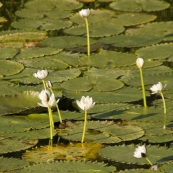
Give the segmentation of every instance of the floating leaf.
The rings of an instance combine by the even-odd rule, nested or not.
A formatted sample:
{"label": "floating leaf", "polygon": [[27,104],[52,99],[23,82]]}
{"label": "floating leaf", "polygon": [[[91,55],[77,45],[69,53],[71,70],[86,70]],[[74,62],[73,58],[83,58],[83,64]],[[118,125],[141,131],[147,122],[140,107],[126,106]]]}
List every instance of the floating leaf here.
{"label": "floating leaf", "polygon": [[56,172],[63,173],[71,171],[74,172],[78,171],[94,173],[99,171],[100,172],[112,172],[116,170],[117,169],[113,166],[108,166],[102,163],[92,162],[85,162],[77,161],[79,162],[74,161],[62,162],[63,161],[59,162],[55,161],[57,162],[51,163],[47,163],[37,164],[29,167],[22,170],[21,173],[39,172],[49,172],[51,168],[51,172],[54,173],[58,173]]}
{"label": "floating leaf", "polygon": [[[147,160],[144,158],[135,158],[133,155],[134,152],[136,147],[133,145],[126,145],[128,146],[123,145],[121,146],[111,146],[104,148],[100,149],[99,154],[103,157],[108,159],[112,161],[120,162],[128,164],[137,164],[141,165],[148,164]],[[165,147],[154,146],[148,145],[150,146],[146,146],[147,154],[150,161],[154,164],[159,163],[163,163],[171,161],[173,158],[173,157],[171,154],[172,149],[171,148],[169,149]]]}
{"label": "floating leaf", "polygon": [[83,77],[85,78],[80,78],[69,80],[65,82],[60,86],[63,88],[72,91],[88,91],[92,89],[92,90],[97,91],[111,91],[116,90],[123,87],[125,85],[120,81],[115,79],[104,77],[93,77],[87,78],[89,77]]}
{"label": "floating leaf", "polygon": [[[101,113],[93,115],[92,114],[92,118],[101,119],[120,119],[130,121],[137,121],[148,122],[146,121],[155,122],[163,122],[164,115],[163,113],[163,109],[157,109],[154,107],[149,107],[146,109],[143,107],[138,107],[134,108],[134,106],[132,109],[124,110],[110,110],[106,112]],[[172,119],[172,115],[171,117],[172,112],[171,112],[167,114],[167,121],[171,121]]]}
{"label": "floating leaf", "polygon": [[11,26],[14,28],[21,29],[38,29],[47,31],[54,30],[58,30],[67,28],[71,26],[72,24],[72,22],[64,20],[57,20],[44,18],[42,19],[21,19],[17,21],[12,22]]}
{"label": "floating leaf", "polygon": [[[93,98],[96,103],[112,103],[125,102],[129,102],[142,99],[142,94],[140,90],[134,88],[124,87],[121,89],[117,90],[114,92],[92,92],[94,91],[88,92],[72,92],[64,90],[63,93],[63,94],[65,97],[77,100],[78,98],[78,100],[83,96],[89,96]],[[132,92],[133,94],[133,95],[131,94]],[[145,94],[148,95],[148,93]]]}
{"label": "floating leaf", "polygon": [[84,65],[93,66],[93,67],[106,68],[115,68],[125,66],[129,66],[135,64],[136,58],[136,56],[132,54],[128,53],[124,53],[112,51],[101,51],[101,52],[97,54],[91,55],[91,57],[89,60],[87,56],[83,56],[81,59],[81,63]]}
{"label": "floating leaf", "polygon": [[29,165],[29,161],[28,163],[27,161],[15,158],[6,158],[0,157],[1,166],[0,167],[0,171],[5,172],[9,172],[13,170],[20,169],[24,167]]}
{"label": "floating leaf", "polygon": [[13,75],[18,73],[24,69],[24,67],[21,63],[13,61],[7,60],[0,60],[0,75],[3,76]]}
{"label": "floating leaf", "polygon": [[19,59],[30,59],[34,58],[43,57],[47,55],[52,55],[57,54],[63,50],[61,49],[60,49],[49,47],[46,47],[42,48],[34,48],[28,49],[24,48],[26,49],[21,49],[20,54],[19,54],[14,58]]}
{"label": "floating leaf", "polygon": [[84,143],[85,144],[77,143],[71,143],[65,146],[63,145],[49,146],[44,146],[40,148],[33,149],[30,151],[26,151],[23,156],[22,158],[30,162],[45,162],[57,160],[61,159],[62,160],[84,160],[85,158],[85,162],[87,160],[91,160],[96,159],[98,151],[103,146],[102,144]]}
{"label": "floating leaf", "polygon": [[14,152],[28,149],[36,145],[38,141],[39,140],[21,140],[13,138],[8,138],[10,139],[0,139],[0,153],[1,155],[4,154],[12,152]]}
{"label": "floating leaf", "polygon": [[6,60],[14,58],[14,57],[18,52],[19,54],[19,50],[12,48],[0,48],[0,52],[1,56],[0,58],[5,60],[6,58]]}
{"label": "floating leaf", "polygon": [[[123,32],[126,29],[123,26],[117,25],[110,23],[106,25],[103,25],[103,23],[98,23],[100,24],[91,24],[90,27],[90,37],[104,37],[106,36],[117,35]],[[82,35],[86,35],[86,26],[84,25],[78,25],[80,26],[75,26],[64,30],[65,33],[73,35],[78,35],[76,36]]]}
{"label": "floating leaf", "polygon": [[112,2],[110,5],[111,8],[115,10],[124,11],[138,12],[143,11],[158,11],[169,8],[170,6],[171,5],[167,2],[158,0],[118,0],[120,1]]}
{"label": "floating leaf", "polygon": [[[87,128],[85,136],[85,140],[86,142],[103,143],[118,143],[122,141],[127,141],[131,140],[136,139],[144,135],[144,133],[143,129],[137,126],[125,125],[118,125],[111,121],[112,122],[104,121],[88,121],[87,124]],[[83,128],[83,122],[79,121],[77,121],[71,126],[63,130],[62,129],[58,130],[58,135],[66,139],[74,141],[81,141],[82,134]]]}
{"label": "floating leaf", "polygon": [[[0,110],[0,115],[12,114],[16,113],[20,113],[24,112],[26,113],[32,111],[33,111],[34,108],[37,107],[37,104],[39,100],[38,96],[38,92],[34,92],[30,91],[32,92],[24,92],[20,94],[11,96],[6,96],[0,97],[0,103],[1,101]],[[8,85],[5,86],[8,87]]]}
{"label": "floating leaf", "polygon": [[[85,46],[87,43],[86,44],[86,39],[85,37],[69,36],[60,36],[58,37],[51,37],[44,40],[41,42],[44,44],[51,47],[55,47],[61,49],[66,49],[73,48],[81,46]],[[97,42],[98,42],[98,41],[91,39],[90,38],[90,43],[93,44]],[[76,41],[71,41],[74,40]]]}

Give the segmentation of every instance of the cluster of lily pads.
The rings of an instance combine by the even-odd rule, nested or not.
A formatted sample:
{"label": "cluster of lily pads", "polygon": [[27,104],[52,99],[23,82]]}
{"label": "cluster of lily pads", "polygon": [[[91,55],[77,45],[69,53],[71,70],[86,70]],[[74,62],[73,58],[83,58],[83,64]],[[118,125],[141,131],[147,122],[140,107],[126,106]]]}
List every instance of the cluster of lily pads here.
{"label": "cluster of lily pads", "polygon": [[[1,88],[0,93],[0,120],[0,155],[0,172],[8,172],[12,170],[18,172],[51,172],[80,172],[118,172],[123,173],[144,172],[171,172],[173,163],[173,128],[172,107],[173,89],[172,78],[173,22],[167,18],[167,13],[171,12],[172,3],[165,0],[78,0],[30,0],[25,3],[23,8],[15,12],[16,17],[10,25],[11,30],[0,32],[0,50],[1,54],[0,65]],[[17,151],[22,159],[13,158]],[[1,18],[1,23],[8,21]],[[162,22],[158,14],[162,14]],[[49,139],[51,139],[51,145],[49,145]]]}

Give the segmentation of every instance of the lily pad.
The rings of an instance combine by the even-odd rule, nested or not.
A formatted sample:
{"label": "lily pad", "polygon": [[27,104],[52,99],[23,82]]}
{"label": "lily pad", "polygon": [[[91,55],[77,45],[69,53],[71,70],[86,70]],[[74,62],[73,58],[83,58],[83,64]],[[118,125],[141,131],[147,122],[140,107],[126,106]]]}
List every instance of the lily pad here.
{"label": "lily pad", "polygon": [[21,60],[22,59],[30,59],[34,58],[43,57],[47,55],[52,55],[57,54],[63,50],[61,49],[60,49],[49,47],[46,47],[42,48],[34,48],[28,49],[24,48],[26,49],[21,49],[19,54],[14,58],[19,59]]}
{"label": "lily pad", "polygon": [[0,48],[1,57],[0,58],[4,60],[8,60],[14,58],[14,57],[18,52],[19,54],[19,50],[18,50],[14,48]]}
{"label": "lily pad", "polygon": [[136,51],[136,53],[139,57],[140,54],[140,57],[144,58],[145,61],[145,59],[156,60],[164,60],[173,61],[173,53],[172,48],[173,50],[173,44],[171,43],[167,43],[163,44],[155,45],[148,47],[142,48]]}
{"label": "lily pad", "polygon": [[[123,26],[117,25],[110,23],[106,25],[103,25],[103,23],[98,23],[100,24],[91,24],[90,27],[90,37],[104,37],[106,36],[117,35],[123,32],[126,29]],[[64,30],[65,33],[73,35],[78,35],[76,36],[82,35],[86,35],[86,26],[84,25],[78,25],[80,26],[75,26]]]}
{"label": "lily pad", "polygon": [[[142,107],[136,107],[131,109],[125,110],[110,110],[106,112],[101,113],[92,115],[92,118],[101,119],[120,119],[130,121],[135,121],[148,122],[146,121],[155,122],[163,122],[164,117],[163,110],[164,109],[157,109],[154,107],[150,107],[146,108]],[[171,121],[172,119],[172,115],[171,117],[172,112],[171,112],[167,114],[167,121]]]}
{"label": "lily pad", "polygon": [[113,68],[118,67],[129,66],[135,64],[136,58],[136,56],[132,54],[128,53],[124,53],[112,51],[102,51],[97,54],[91,55],[89,60],[87,56],[82,57],[81,59],[81,63],[86,66],[86,65],[94,67],[103,68]]}
{"label": "lily pad", "polygon": [[[86,39],[85,37],[69,36],[61,36],[57,37],[50,37],[42,41],[42,43],[48,46],[53,47],[60,49],[64,49],[75,48],[80,46],[84,46],[88,43],[86,43]],[[93,44],[99,41],[92,39],[91,39],[90,40],[90,44]]]}
{"label": "lily pad", "polygon": [[[147,160],[144,158],[135,158],[133,155],[134,152],[136,147],[133,145],[123,145],[121,146],[111,146],[100,149],[99,154],[103,157],[109,159],[109,160],[123,163],[130,164],[136,164],[141,165],[148,164]],[[165,163],[171,161],[173,157],[171,154],[172,150],[171,148],[161,147],[157,146],[153,146],[149,145],[150,146],[146,146],[147,154],[149,159],[153,164],[158,163]]]}
{"label": "lily pad", "polygon": [[8,138],[10,139],[6,138],[8,139],[1,139],[0,142],[0,153],[1,155],[4,154],[12,152],[20,151],[28,149],[34,146],[38,143],[38,140],[21,140],[13,138]]}
{"label": "lily pad", "polygon": [[24,69],[24,67],[21,63],[13,61],[7,60],[0,60],[0,75],[2,76],[6,76],[13,75],[18,73]]}
{"label": "lily pad", "polygon": [[[144,133],[143,129],[137,126],[125,125],[118,125],[111,121],[110,122],[106,121],[88,121],[87,124],[87,128],[85,136],[85,140],[86,142],[101,143],[118,143],[122,141],[127,141],[131,140],[136,139],[144,135]],[[58,130],[58,135],[62,137],[63,138],[73,141],[79,141],[82,139],[83,123],[84,122],[78,121],[77,121],[71,126],[63,130]]]}
{"label": "lily pad", "polygon": [[78,171],[94,173],[99,171],[100,172],[102,173],[107,172],[112,172],[116,170],[116,167],[112,166],[108,166],[102,163],[93,162],[71,161],[62,162],[64,161],[57,162],[57,161],[53,163],[47,163],[37,164],[26,168],[21,171],[21,173],[39,172],[49,172],[51,168],[51,172],[54,173],[58,173],[56,172],[63,173],[71,171],[74,172]]}
{"label": "lily pad", "polygon": [[68,11],[81,8],[83,6],[82,3],[76,2],[78,1],[64,0],[59,0],[58,2],[53,0],[39,0],[35,1],[30,1],[25,4],[25,8],[34,10],[39,11],[50,11],[55,10],[60,11],[61,14],[64,11]]}
{"label": "lily pad", "polygon": [[123,87],[124,85],[121,81],[114,79],[106,77],[85,77],[83,78],[78,78],[69,80],[63,83],[61,86],[64,89],[72,91],[87,91],[91,90],[96,91],[111,91],[119,89]]}
{"label": "lily pad", "polygon": [[[91,91],[89,92],[72,92],[65,90],[63,90],[63,94],[65,97],[73,99],[78,100],[83,96],[88,96],[92,97],[95,102],[98,103],[109,103],[128,102],[140,100],[142,99],[142,91],[134,88],[124,87],[121,89],[117,90],[114,92],[95,92]],[[131,94],[132,92],[133,94],[133,95]],[[148,93],[145,94],[148,95]]]}
{"label": "lily pad", "polygon": [[57,160],[59,159],[64,160],[83,160],[85,157],[85,161],[89,160],[96,159],[98,151],[104,145],[100,144],[86,143],[85,142],[82,146],[81,143],[71,143],[65,146],[63,145],[49,146],[44,146],[40,148],[36,148],[31,150],[32,151],[26,151],[23,156],[22,158],[30,162],[45,162]]}
{"label": "lily pad", "polygon": [[[25,112],[25,113],[29,112],[33,109],[37,107],[37,104],[39,100],[38,96],[38,92],[31,92],[27,91],[29,92],[24,92],[20,94],[11,96],[6,96],[0,97],[0,103],[1,101],[0,110],[0,115],[7,115],[16,113],[20,113]],[[8,85],[5,86],[8,87]]]}
{"label": "lily pad", "polygon": [[67,28],[71,26],[72,24],[72,22],[71,21],[63,20],[57,20],[46,18],[42,18],[44,19],[39,20],[41,19],[21,19],[17,21],[12,22],[11,26],[14,28],[21,29],[38,29],[47,31],[54,30],[58,30]]}
{"label": "lily pad", "polygon": [[112,2],[110,5],[110,6],[112,9],[122,11],[128,11],[135,12],[146,11],[150,12],[151,11],[158,11],[166,9],[170,7],[170,4],[167,2],[159,0],[119,0],[115,2]]}
{"label": "lily pad", "polygon": [[128,34],[115,36],[103,38],[100,39],[99,42],[109,44],[111,44],[116,47],[129,47],[127,48],[136,47],[148,46],[151,45],[156,44],[162,41],[162,36],[156,35],[155,35],[152,33],[147,35],[142,33],[141,31],[140,34]]}
{"label": "lily pad", "polygon": [[13,170],[13,171],[17,169],[20,169],[24,167],[29,165],[29,162],[28,162],[24,160],[13,158],[6,158],[0,157],[1,167],[0,166],[0,171],[5,172],[9,172]]}
{"label": "lily pad", "polygon": [[25,47],[34,46],[40,41],[47,37],[47,33],[42,31],[23,31],[13,30],[11,31],[4,31],[0,33],[0,46],[3,47],[18,48]]}

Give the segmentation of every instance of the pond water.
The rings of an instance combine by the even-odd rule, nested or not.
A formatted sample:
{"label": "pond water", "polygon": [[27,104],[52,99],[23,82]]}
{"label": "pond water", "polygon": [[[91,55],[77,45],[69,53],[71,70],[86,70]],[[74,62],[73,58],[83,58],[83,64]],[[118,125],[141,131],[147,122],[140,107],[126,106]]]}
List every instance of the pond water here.
{"label": "pond water", "polygon": [[[173,101],[173,75],[172,71],[173,55],[173,1],[147,0],[96,0],[92,2],[82,2],[71,0],[7,0],[0,0],[3,5],[0,9],[1,18],[0,49],[1,54],[0,61],[0,151],[0,172],[90,172],[103,172],[138,173],[160,172],[171,173],[173,169],[173,111],[172,107]],[[53,83],[53,91],[57,99],[61,99],[58,104],[63,121],[61,124],[55,105],[52,109],[55,129],[53,133],[53,140],[49,140],[50,134],[48,110],[38,105],[40,103],[39,94],[44,88],[42,81],[32,75],[38,71],[47,69],[49,73],[45,80]],[[82,96],[91,96],[96,104],[88,111],[85,142],[81,144],[84,120],[84,112],[78,106],[75,100],[80,100]],[[90,34],[91,55],[87,57],[87,44],[85,20],[79,14],[79,10],[88,8],[92,11],[88,18]],[[143,57],[144,63],[142,69],[144,81],[147,106],[145,108],[141,83],[140,72],[135,62],[138,57]],[[142,158],[137,158],[133,156],[136,148],[142,145],[146,146],[146,154],[143,150]],[[164,86],[157,94],[151,94],[151,87],[159,82]],[[163,96],[167,104],[164,105]],[[162,129],[165,124],[167,129]]]}

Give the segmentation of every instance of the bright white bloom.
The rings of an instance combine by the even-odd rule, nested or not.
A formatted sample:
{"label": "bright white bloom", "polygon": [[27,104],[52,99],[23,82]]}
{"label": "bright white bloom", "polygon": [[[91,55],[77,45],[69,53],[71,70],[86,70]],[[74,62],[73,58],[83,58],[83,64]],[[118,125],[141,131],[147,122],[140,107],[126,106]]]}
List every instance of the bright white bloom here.
{"label": "bright white bloom", "polygon": [[81,9],[83,10],[79,11],[80,16],[86,18],[90,15],[90,10],[88,9]]}
{"label": "bright white bloom", "polygon": [[164,86],[163,88],[163,86],[161,82],[157,82],[159,83],[154,85],[149,89],[152,91],[152,94],[159,93],[163,91],[161,90],[166,87],[166,83]]}
{"label": "bright white bloom", "polygon": [[145,157],[146,155],[146,150],[145,145],[141,145],[143,146],[139,146],[135,149],[134,156],[134,157],[139,158]]}
{"label": "bright white bloom", "polygon": [[59,100],[59,98],[56,102],[55,95],[53,94],[49,94],[51,93],[47,90],[42,90],[40,94],[39,93],[39,97],[42,103],[39,103],[37,104],[43,107],[49,107],[47,106],[51,107],[55,106],[57,102],[58,104]]}
{"label": "bright white bloom", "polygon": [[46,76],[47,78],[48,72],[47,70],[38,70],[37,73],[32,74],[35,75],[33,76],[41,80],[43,80]]}
{"label": "bright white bloom", "polygon": [[83,110],[86,111],[92,108],[95,104],[95,101],[93,104],[93,100],[92,97],[87,96],[87,97],[82,96],[80,101],[77,100],[76,102],[79,107]]}
{"label": "bright white bloom", "polygon": [[144,62],[143,58],[138,58],[137,57],[136,64],[138,68],[142,68],[142,67],[144,63]]}

